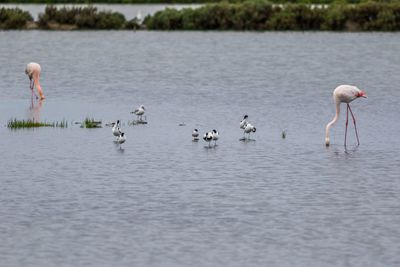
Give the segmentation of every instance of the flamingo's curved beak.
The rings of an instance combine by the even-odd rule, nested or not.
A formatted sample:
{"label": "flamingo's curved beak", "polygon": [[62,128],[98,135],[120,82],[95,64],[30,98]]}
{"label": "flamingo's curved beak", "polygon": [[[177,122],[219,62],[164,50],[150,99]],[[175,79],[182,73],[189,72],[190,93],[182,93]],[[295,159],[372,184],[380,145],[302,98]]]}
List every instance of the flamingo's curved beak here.
{"label": "flamingo's curved beak", "polygon": [[367,96],[365,92],[364,91],[360,91],[360,92],[358,96],[358,97],[362,97],[367,98]]}

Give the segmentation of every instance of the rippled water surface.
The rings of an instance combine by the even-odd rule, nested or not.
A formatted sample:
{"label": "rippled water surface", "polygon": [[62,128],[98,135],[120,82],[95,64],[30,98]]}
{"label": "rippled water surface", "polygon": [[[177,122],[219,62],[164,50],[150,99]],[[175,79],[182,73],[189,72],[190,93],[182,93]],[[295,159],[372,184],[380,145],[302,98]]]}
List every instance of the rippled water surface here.
{"label": "rippled water surface", "polygon": [[[133,32],[83,32],[10,31],[0,33],[0,146],[2,150],[0,165],[0,265],[5,266],[400,266],[400,148],[399,135],[400,35],[373,33],[333,33]],[[355,84],[367,92],[368,98],[355,100],[351,105],[356,116],[361,145],[356,147],[353,128],[349,129],[347,150],[343,147],[345,119],[343,115],[331,131],[332,147],[324,147],[324,128],[334,115],[332,92],[338,84]],[[28,79],[24,73],[25,64],[32,60],[42,64],[42,86],[47,99],[31,103]],[[48,128],[12,131],[5,126],[10,118],[26,119],[33,118],[43,121],[67,120],[70,126],[66,129]],[[205,141],[191,142],[191,132],[195,127],[202,133],[215,128],[221,133],[216,148],[206,148]],[[240,142],[239,121],[245,113],[258,129],[251,142]],[[120,150],[113,142],[112,130],[103,124],[121,119],[127,140]],[[141,104],[145,105],[147,125],[127,125],[134,117],[129,112]],[[101,119],[104,127],[100,129],[83,129],[73,123],[86,117]],[[287,133],[285,140],[280,136],[283,130]]]}

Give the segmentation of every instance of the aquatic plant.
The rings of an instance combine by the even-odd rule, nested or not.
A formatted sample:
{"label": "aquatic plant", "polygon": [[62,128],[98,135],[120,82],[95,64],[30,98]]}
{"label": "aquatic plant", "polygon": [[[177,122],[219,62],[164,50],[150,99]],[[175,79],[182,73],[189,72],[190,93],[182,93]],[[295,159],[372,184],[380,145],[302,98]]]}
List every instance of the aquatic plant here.
{"label": "aquatic plant", "polygon": [[14,119],[10,119],[7,124],[7,127],[11,129],[28,128],[47,127],[52,127],[67,128],[68,126],[68,122],[64,120],[60,121],[56,121],[51,123],[45,122],[38,122],[31,120],[19,120],[15,118]]}
{"label": "aquatic plant", "polygon": [[81,126],[81,127],[86,128],[101,128],[102,126],[101,127],[102,122],[100,121],[96,121],[92,118],[86,118]]}
{"label": "aquatic plant", "polygon": [[6,8],[2,7],[1,9],[0,7],[0,29],[21,29],[25,28],[28,22],[32,22],[33,20],[32,16],[26,11],[24,11],[18,8]]}

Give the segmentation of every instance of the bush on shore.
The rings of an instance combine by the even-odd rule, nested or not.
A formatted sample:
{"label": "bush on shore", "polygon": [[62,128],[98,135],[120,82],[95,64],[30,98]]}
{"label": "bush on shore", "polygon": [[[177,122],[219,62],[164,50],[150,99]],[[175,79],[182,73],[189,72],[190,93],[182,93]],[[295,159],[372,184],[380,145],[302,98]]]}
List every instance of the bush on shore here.
{"label": "bush on shore", "polygon": [[126,21],[124,16],[120,13],[117,12],[103,11],[98,12],[97,8],[92,6],[84,7],[73,7],[69,8],[63,7],[58,9],[54,6],[50,5],[46,7],[45,12],[39,15],[38,26],[43,29],[58,29],[69,25],[73,29],[122,29]]}
{"label": "bush on shore", "polygon": [[26,26],[28,22],[32,22],[33,20],[32,16],[26,11],[22,11],[21,9],[17,8],[0,8],[0,29],[6,29],[4,30],[15,29],[21,29],[26,28]]}
{"label": "bush on shore", "polygon": [[275,5],[265,0],[253,0],[235,4],[231,4],[227,2],[205,5],[195,9],[189,8],[178,10],[168,8],[145,18],[143,25],[137,18],[127,21],[123,15],[117,12],[99,11],[94,6],[81,7],[57,8],[51,5],[47,6],[44,13],[39,14],[39,19],[35,24],[30,13],[16,8],[0,8],[0,29],[32,29],[36,28],[62,30],[87,29],[130,29],[137,30],[145,28],[152,30],[255,30],[259,31],[278,30],[293,30],[297,31],[314,30],[349,31],[400,31],[400,1],[396,3],[369,2],[353,5],[337,2],[328,6],[318,6],[299,4]]}
{"label": "bush on shore", "polygon": [[274,5],[269,2],[261,0],[262,1],[251,1],[235,4],[223,3],[206,5],[202,7],[195,9],[186,8],[181,10],[167,9],[156,13],[152,16],[146,18],[145,23],[148,29],[155,30],[302,30],[329,30],[340,31],[347,30],[370,31],[396,31],[400,30],[400,2],[396,3],[390,3],[368,2],[356,5],[350,5],[341,3],[337,3],[327,6],[316,7],[309,5],[302,4]]}

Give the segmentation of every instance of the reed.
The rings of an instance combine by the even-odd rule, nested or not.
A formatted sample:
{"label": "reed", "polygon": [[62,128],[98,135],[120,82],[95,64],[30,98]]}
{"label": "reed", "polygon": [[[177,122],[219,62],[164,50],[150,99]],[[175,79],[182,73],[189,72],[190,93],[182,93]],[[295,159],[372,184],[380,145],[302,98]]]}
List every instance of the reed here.
{"label": "reed", "polygon": [[7,124],[7,127],[11,129],[31,128],[46,127],[50,127],[67,128],[68,126],[68,122],[64,120],[60,121],[50,122],[52,123],[44,122],[38,122],[31,120],[19,120],[15,118],[14,119],[10,119]]}
{"label": "reed", "polygon": [[101,127],[102,122],[100,121],[95,121],[94,118],[86,118],[83,123],[81,127],[86,128],[101,128],[102,126]]}

